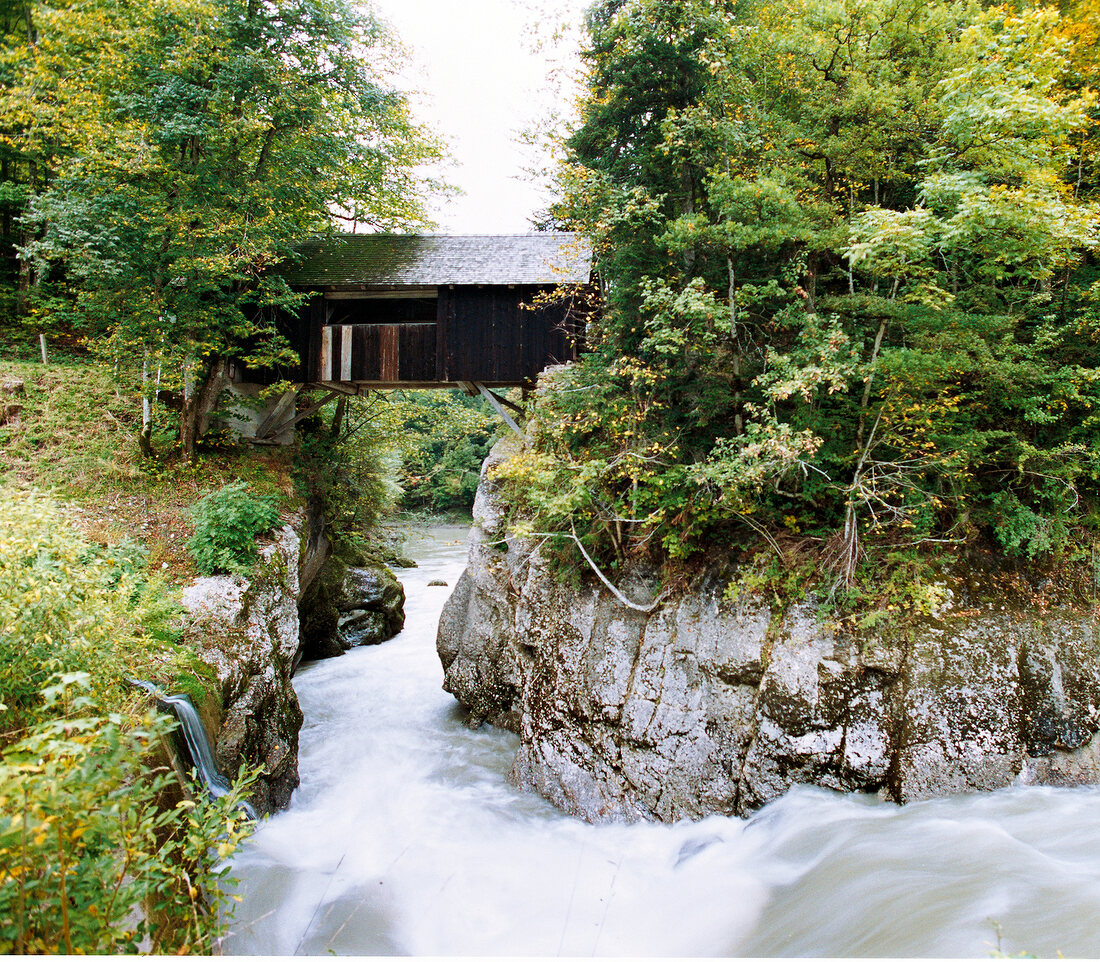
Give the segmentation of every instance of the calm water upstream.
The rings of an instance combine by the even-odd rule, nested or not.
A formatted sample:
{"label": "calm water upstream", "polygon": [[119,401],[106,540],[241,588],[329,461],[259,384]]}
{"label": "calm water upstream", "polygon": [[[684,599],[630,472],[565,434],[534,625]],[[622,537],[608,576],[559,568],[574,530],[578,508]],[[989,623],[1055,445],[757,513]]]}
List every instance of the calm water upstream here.
{"label": "calm water upstream", "polygon": [[434,648],[437,619],[450,588],[426,586],[435,577],[454,585],[465,564],[464,528],[437,528],[411,537],[408,548],[421,566],[400,573],[407,595],[407,627],[394,641],[305,667],[295,681],[306,719],[301,736],[301,784],[288,811],[266,821],[233,862],[243,895],[227,950],[234,954],[499,955],[989,956],[1001,931],[1001,951],[1073,956],[1100,956],[1100,791],[1028,788],[899,806],[808,789],[793,791],[746,821],[715,817],[696,823],[593,826],[568,817],[506,783],[517,738],[487,727],[472,733],[462,725],[451,696],[441,691],[442,673]]}

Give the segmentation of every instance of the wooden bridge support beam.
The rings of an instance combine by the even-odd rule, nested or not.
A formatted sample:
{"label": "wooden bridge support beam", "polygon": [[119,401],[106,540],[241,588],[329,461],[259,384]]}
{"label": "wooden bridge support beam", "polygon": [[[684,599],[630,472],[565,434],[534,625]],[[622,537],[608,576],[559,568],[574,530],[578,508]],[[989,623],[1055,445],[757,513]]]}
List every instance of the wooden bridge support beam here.
{"label": "wooden bridge support beam", "polygon": [[[522,438],[525,434],[505,408],[506,405],[522,415],[524,411],[512,402],[492,391],[480,382],[464,382],[472,387],[486,399],[496,412],[515,433]],[[468,389],[466,393],[471,393]]]}

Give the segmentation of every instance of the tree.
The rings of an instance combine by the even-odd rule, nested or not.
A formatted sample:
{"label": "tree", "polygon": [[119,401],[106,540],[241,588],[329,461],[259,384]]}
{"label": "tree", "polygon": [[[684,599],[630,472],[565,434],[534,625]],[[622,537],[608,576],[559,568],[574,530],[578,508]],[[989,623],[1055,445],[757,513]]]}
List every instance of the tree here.
{"label": "tree", "polygon": [[482,464],[502,423],[482,398],[467,396],[459,391],[406,391],[403,399],[392,403],[399,420],[392,435],[400,444],[402,504],[407,509],[441,512],[460,510],[469,511],[473,505]]}
{"label": "tree", "polygon": [[439,148],[410,118],[407,102],[386,81],[395,53],[381,22],[342,0],[89,0],[78,7],[39,9],[40,34],[20,75],[17,95],[37,111],[22,140],[28,145],[59,144],[56,175],[32,200],[28,220],[39,234],[24,252],[69,295],[72,321],[105,341],[116,359],[137,358],[183,388],[180,440],[188,457],[223,386],[226,357],[236,355],[255,367],[286,360],[288,347],[275,331],[275,312],[296,300],[270,267],[293,254],[299,241],[340,221],[387,229],[424,223],[424,190],[416,168],[438,157]]}
{"label": "tree", "polygon": [[44,185],[44,178],[50,167],[49,158],[25,142],[28,117],[23,105],[17,103],[14,92],[20,69],[36,36],[31,0],[5,0],[0,6],[0,103],[6,105],[0,109],[0,320],[12,320],[25,312],[30,280],[28,266],[17,259],[17,247],[27,242],[28,237],[20,222],[30,194]]}
{"label": "tree", "polygon": [[[785,531],[813,538],[832,564],[836,588],[851,584],[868,543],[918,545],[990,534],[1006,549],[1041,555],[1069,542],[1097,502],[1100,455],[1092,412],[1097,404],[1095,312],[1088,295],[1100,213],[1082,188],[1095,99],[1082,79],[1095,62],[1052,10],[987,9],[969,2],[803,0],[792,4],[694,0],[659,5],[638,0],[603,6],[590,26],[590,80],[580,128],[570,137],[558,217],[591,237],[610,297],[594,338],[601,350],[573,372],[570,394],[545,396],[538,457],[509,467],[519,499],[546,524],[586,531],[587,544],[619,558],[660,545],[663,556],[689,554],[748,528],[775,546]],[[617,87],[633,57],[652,72],[647,98],[632,100]],[[561,497],[566,477],[579,482],[570,499]]]}

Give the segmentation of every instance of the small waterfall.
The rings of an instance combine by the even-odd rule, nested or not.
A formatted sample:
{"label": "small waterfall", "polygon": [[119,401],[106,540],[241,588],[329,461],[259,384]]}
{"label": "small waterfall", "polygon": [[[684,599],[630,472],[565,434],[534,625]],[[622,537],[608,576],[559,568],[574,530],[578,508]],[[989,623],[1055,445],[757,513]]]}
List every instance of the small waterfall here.
{"label": "small waterfall", "polygon": [[[231,785],[218,769],[210,739],[194,705],[186,694],[166,695],[152,683],[138,679],[128,679],[131,683],[153,695],[160,710],[173,712],[179,722],[179,729],[190,764],[210,797],[216,799],[230,793]],[[250,819],[257,820],[259,815],[247,801],[241,801],[238,806]]]}

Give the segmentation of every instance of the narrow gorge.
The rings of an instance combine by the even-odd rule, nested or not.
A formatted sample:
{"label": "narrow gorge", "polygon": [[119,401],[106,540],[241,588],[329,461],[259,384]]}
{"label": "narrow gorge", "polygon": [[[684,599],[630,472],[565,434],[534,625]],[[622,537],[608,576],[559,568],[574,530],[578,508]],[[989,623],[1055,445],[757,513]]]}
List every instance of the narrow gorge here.
{"label": "narrow gorge", "polygon": [[333,556],[320,511],[303,509],[287,519],[260,550],[260,558],[251,576],[225,575],[198,578],[184,589],[182,600],[186,611],[185,640],[213,673],[217,698],[204,712],[221,772],[234,776],[242,765],[263,767],[250,800],[260,814],[268,814],[286,807],[298,782],[298,735],[304,718],[291,680],[301,660],[339,656],[354,646],[376,644],[395,636],[404,624],[404,591],[386,565],[348,566]]}
{"label": "narrow gorge", "polygon": [[[686,591],[663,600],[648,614],[625,607],[590,575],[578,589],[554,579],[540,541],[510,537],[492,468],[514,450],[515,439],[499,443],[482,470],[467,568],[441,616],[437,646],[446,673],[444,686],[469,712],[470,725],[486,722],[514,731],[522,739],[510,775],[517,785],[539,792],[563,810],[590,820],[677,819],[752,812],[797,785],[814,785],[902,802],[1020,784],[1081,785],[1100,782],[1100,625],[1094,605],[1042,607],[1025,590],[1008,590],[998,572],[971,569],[965,577],[945,576],[938,611],[901,629],[847,633],[830,626],[825,610],[809,601],[776,610],[760,599],[724,600],[734,571],[712,565]],[[653,573],[635,570],[622,579],[620,590],[644,606],[653,601],[660,588]]]}

